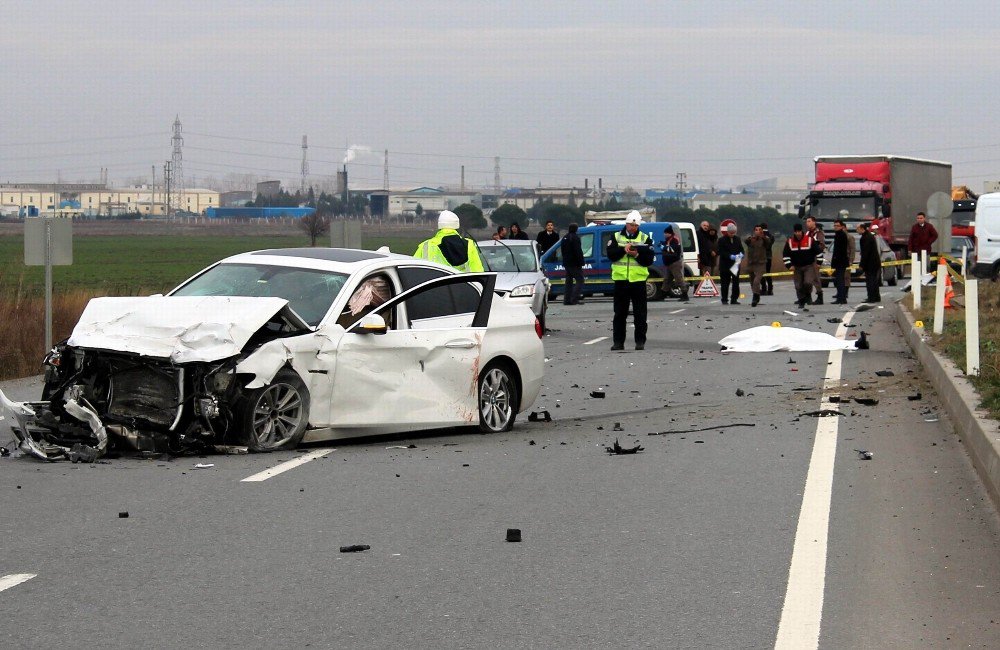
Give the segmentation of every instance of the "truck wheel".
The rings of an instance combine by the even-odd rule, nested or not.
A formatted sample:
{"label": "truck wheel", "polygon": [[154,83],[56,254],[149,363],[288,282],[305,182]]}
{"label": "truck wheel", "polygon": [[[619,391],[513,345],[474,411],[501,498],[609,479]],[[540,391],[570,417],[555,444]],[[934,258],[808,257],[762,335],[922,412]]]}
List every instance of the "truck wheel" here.
{"label": "truck wheel", "polygon": [[662,280],[657,273],[651,271],[645,286],[647,300],[659,301],[665,299],[666,293],[663,289],[663,281],[657,282],[652,280],[659,278]]}

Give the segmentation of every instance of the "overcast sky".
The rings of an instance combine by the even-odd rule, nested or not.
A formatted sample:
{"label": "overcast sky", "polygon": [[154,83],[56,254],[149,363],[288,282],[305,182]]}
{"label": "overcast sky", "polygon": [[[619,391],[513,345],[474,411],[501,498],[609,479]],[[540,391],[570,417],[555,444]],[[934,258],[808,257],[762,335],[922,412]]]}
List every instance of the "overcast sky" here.
{"label": "overcast sky", "polygon": [[170,128],[176,114],[184,124],[184,174],[197,180],[240,172],[298,183],[302,135],[308,135],[311,176],[330,177],[350,144],[369,146],[376,154],[358,156],[350,166],[351,186],[382,186],[382,150],[389,149],[391,186],[457,184],[463,163],[468,185],[493,185],[494,156],[499,156],[503,186],[576,185],[602,177],[606,186],[673,187],[676,172],[687,172],[689,183],[723,187],[775,176],[807,179],[814,154],[889,153],[952,161],[956,181],[981,192],[984,180],[1000,180],[1000,121],[997,117],[1000,41],[995,2],[684,1],[641,3],[576,0],[523,2],[330,0],[238,1],[144,1],[12,0],[3,10],[0,181],[96,180],[102,165],[118,183],[147,175],[170,156]]}

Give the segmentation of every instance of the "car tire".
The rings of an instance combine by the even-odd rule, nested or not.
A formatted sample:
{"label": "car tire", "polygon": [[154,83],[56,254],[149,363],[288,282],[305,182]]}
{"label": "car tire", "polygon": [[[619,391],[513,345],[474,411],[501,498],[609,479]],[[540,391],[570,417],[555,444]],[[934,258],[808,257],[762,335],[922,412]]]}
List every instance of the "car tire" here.
{"label": "car tire", "polygon": [[892,267],[890,277],[886,281],[887,286],[897,286],[897,275],[895,267]]}
{"label": "car tire", "polygon": [[279,371],[268,385],[247,391],[238,401],[234,408],[237,426],[250,450],[256,452],[266,452],[282,449],[293,449],[301,442],[308,424],[310,401],[309,392],[299,376],[292,370],[284,369]]}
{"label": "car tire", "polygon": [[666,293],[663,288],[664,281],[656,282],[652,280],[660,278],[657,272],[650,271],[645,287],[646,291],[646,297],[648,301],[658,301],[662,300],[666,297]]}
{"label": "car tire", "polygon": [[479,414],[479,431],[486,433],[499,433],[509,431],[513,426],[519,405],[518,388],[514,375],[509,365],[505,363],[490,363],[480,375],[478,383],[477,402]]}
{"label": "car tire", "polygon": [[547,301],[543,303],[540,315],[536,316],[540,324],[543,334],[546,330]]}

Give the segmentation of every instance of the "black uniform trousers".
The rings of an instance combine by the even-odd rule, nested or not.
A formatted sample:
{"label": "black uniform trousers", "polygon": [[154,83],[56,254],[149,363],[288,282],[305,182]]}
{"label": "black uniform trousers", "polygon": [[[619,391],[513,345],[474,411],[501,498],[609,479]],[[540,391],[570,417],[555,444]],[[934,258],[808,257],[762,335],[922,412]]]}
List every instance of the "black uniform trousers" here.
{"label": "black uniform trousers", "polygon": [[882,276],[881,267],[874,269],[865,271],[865,277],[867,293],[867,298],[866,302],[876,302],[880,301],[880,288]]}
{"label": "black uniform trousers", "polygon": [[614,345],[623,346],[626,338],[626,326],[630,303],[631,303],[635,327],[635,344],[644,345],[646,341],[647,329],[647,312],[646,281],[630,282],[618,279],[615,283],[614,298],[613,338]]}
{"label": "black uniform trousers", "polygon": [[[763,295],[773,295],[773,277],[766,275],[762,279],[762,286],[761,286]],[[771,273],[772,259],[770,256],[766,258],[766,266],[765,273],[767,274]]]}
{"label": "black uniform trousers", "polygon": [[564,304],[570,305],[579,303],[582,297],[584,280],[583,270],[583,266],[565,266],[565,285]]}
{"label": "black uniform trousers", "polygon": [[738,302],[740,291],[740,282],[738,274],[732,274],[729,269],[732,263],[728,261],[728,265],[720,265],[721,291],[721,298],[723,303],[726,304],[730,301],[730,286],[731,288],[731,301],[734,303]]}

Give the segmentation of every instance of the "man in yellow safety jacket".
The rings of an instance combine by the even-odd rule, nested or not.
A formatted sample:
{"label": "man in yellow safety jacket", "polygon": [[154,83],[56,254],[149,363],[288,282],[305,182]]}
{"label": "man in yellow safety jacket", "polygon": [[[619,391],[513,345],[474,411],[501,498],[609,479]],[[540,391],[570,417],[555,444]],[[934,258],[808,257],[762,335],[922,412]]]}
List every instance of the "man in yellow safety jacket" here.
{"label": "man in yellow safety jacket", "polygon": [[642,220],[640,213],[634,210],[627,216],[624,227],[609,242],[607,252],[608,257],[611,261],[612,277],[615,286],[614,293],[613,344],[610,350],[623,350],[626,336],[626,326],[630,303],[633,311],[635,331],[635,350],[643,350],[646,341],[647,327],[647,310],[646,281],[649,275],[648,267],[652,264],[655,258],[652,238],[639,230]]}
{"label": "man in yellow safety jacket", "polygon": [[462,237],[457,231],[460,225],[459,217],[453,212],[446,210],[440,213],[438,220],[438,232],[431,238],[419,244],[413,256],[451,266],[462,272],[483,272],[484,268],[476,244],[473,240]]}

